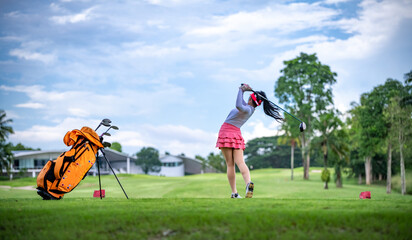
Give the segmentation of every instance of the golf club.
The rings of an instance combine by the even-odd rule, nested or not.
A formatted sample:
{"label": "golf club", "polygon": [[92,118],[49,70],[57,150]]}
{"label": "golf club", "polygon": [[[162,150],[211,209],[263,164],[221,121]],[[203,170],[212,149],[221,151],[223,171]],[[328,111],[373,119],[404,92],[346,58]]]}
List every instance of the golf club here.
{"label": "golf club", "polygon": [[111,143],[107,142],[103,142],[103,146],[106,148],[107,147],[111,147]]}
{"label": "golf club", "polygon": [[[302,121],[282,108],[276,104],[269,100],[268,99],[257,92],[251,89],[251,91],[257,95],[258,95],[263,99],[271,103],[280,109],[294,118],[300,122],[299,128],[302,133],[305,129],[306,131],[306,124]],[[243,86],[243,83],[240,85]]]}
{"label": "golf club", "polygon": [[106,132],[105,131],[102,135],[106,133],[111,129],[118,130],[120,129],[118,127],[113,125],[114,126],[110,126],[106,131]]}
{"label": "golf club", "polygon": [[96,132],[98,128],[102,125],[108,127],[110,127],[111,120],[109,119],[103,119],[96,129],[95,130]]}

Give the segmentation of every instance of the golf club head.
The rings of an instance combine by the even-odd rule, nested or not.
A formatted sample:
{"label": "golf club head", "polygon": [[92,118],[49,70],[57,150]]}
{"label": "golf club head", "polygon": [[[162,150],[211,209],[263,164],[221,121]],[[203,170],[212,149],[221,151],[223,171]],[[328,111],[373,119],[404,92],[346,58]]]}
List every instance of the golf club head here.
{"label": "golf club head", "polygon": [[101,125],[108,127],[110,126],[111,120],[109,119],[103,119],[96,129],[94,130],[97,131]]}
{"label": "golf club head", "polygon": [[304,132],[302,131],[306,130],[306,124],[303,122],[302,121],[299,127],[301,132]]}
{"label": "golf club head", "polygon": [[109,119],[103,119],[101,123],[103,125],[107,127],[109,127],[111,122],[111,120]]}
{"label": "golf club head", "polygon": [[111,134],[106,132],[101,135],[103,136],[111,136]]}
{"label": "golf club head", "polygon": [[103,142],[103,146],[106,148],[107,147],[111,147],[111,143],[107,142]]}
{"label": "golf club head", "polygon": [[119,128],[118,127],[113,125],[113,126],[110,127],[115,130],[119,130]]}

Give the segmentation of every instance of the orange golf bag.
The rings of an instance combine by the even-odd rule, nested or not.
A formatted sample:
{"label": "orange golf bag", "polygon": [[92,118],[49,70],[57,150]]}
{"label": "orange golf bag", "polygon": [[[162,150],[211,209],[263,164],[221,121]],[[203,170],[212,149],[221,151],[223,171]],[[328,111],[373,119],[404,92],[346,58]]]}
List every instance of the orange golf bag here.
{"label": "orange golf bag", "polygon": [[72,191],[86,175],[96,161],[96,155],[98,150],[103,147],[103,146],[97,133],[89,127],[84,127],[80,130],[77,129],[67,132],[63,139],[64,143],[68,146],[73,146],[70,150],[61,154],[58,158],[52,161],[48,161],[39,174],[37,178],[37,192],[44,200],[61,199],[63,195]]}

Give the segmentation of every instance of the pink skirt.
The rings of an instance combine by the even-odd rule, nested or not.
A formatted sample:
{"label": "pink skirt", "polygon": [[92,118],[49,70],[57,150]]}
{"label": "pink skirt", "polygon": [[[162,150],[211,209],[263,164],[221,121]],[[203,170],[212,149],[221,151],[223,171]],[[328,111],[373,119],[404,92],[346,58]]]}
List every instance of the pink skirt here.
{"label": "pink skirt", "polygon": [[245,148],[245,143],[243,138],[241,134],[240,128],[237,127],[233,125],[224,122],[220,129],[216,145],[219,149],[223,147],[230,148],[240,149],[244,150]]}

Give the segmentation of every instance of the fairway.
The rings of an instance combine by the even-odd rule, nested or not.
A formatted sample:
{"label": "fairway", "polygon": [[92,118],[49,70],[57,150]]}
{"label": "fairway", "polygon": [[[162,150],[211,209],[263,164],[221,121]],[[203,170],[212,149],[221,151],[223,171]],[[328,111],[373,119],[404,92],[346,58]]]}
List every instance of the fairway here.
{"label": "fairway", "polygon": [[[256,185],[253,199],[230,199],[230,190],[225,174],[210,174],[173,178],[138,175],[120,175],[119,178],[130,199],[126,199],[114,176],[103,176],[102,181],[102,188],[106,190],[107,197],[102,200],[92,198],[93,191],[98,189],[98,178],[89,176],[72,192],[59,201],[44,201],[32,190],[23,190],[18,187],[35,185],[35,179],[21,179],[13,181],[0,181],[1,185],[12,186],[0,188],[0,230],[2,239],[171,239],[365,239],[412,239],[412,196],[402,196],[398,193],[386,194],[385,187],[357,185],[353,180],[345,180],[343,189],[337,189],[332,182],[329,190],[324,190],[318,172],[312,172],[309,181],[302,180],[302,169],[295,170],[295,180],[290,181],[290,169],[265,169],[250,172]],[[372,200],[359,200],[360,191],[372,191]],[[241,176],[237,175],[239,192],[244,196]]]}

